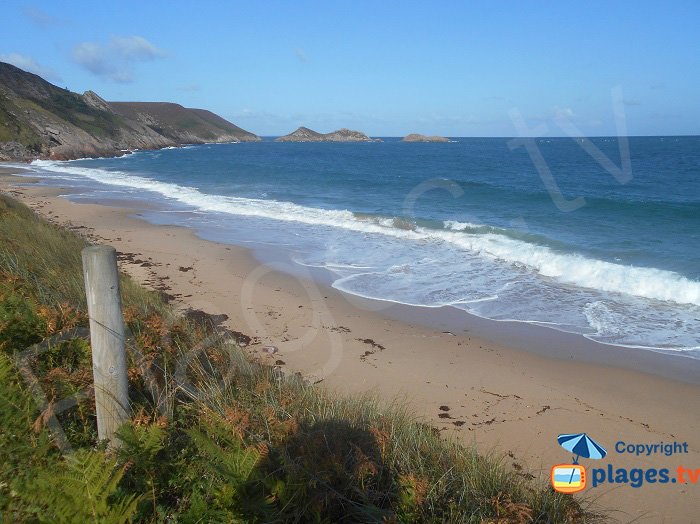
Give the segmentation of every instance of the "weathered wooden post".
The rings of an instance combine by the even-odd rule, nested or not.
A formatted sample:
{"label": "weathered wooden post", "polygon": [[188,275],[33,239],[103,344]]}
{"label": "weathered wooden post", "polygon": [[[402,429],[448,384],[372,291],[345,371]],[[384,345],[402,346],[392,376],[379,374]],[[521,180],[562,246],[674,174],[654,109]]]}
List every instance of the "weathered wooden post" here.
{"label": "weathered wooden post", "polygon": [[120,445],[114,433],[129,417],[128,385],[125,347],[124,330],[116,255],[116,250],[110,246],[90,246],[82,250],[82,259],[89,317],[98,435],[99,440],[108,440],[110,448]]}

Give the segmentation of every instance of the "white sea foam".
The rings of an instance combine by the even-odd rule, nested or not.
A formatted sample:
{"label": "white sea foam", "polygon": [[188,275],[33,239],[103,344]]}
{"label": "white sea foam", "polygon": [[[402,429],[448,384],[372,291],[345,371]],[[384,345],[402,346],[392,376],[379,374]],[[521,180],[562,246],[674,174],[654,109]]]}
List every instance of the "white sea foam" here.
{"label": "white sea foam", "polygon": [[624,318],[620,315],[611,310],[609,306],[602,301],[589,302],[584,306],[583,311],[590,326],[596,330],[596,334],[616,335],[620,333],[620,329],[624,324]]}
{"label": "white sea foam", "polygon": [[452,220],[447,220],[443,222],[445,229],[455,231],[463,231],[467,229],[473,229],[477,228],[486,227],[482,224],[478,224],[467,222],[463,222]]}
{"label": "white sea foam", "polygon": [[682,304],[700,305],[700,283],[668,270],[630,266],[593,259],[574,253],[557,252],[548,247],[511,238],[498,233],[472,234],[463,230],[480,226],[468,223],[447,222],[443,230],[420,227],[411,228],[397,227],[393,219],[369,220],[357,217],[348,210],[327,210],[302,206],[288,202],[204,194],[196,188],[163,182],[118,171],[79,167],[66,162],[36,161],[31,164],[38,170],[68,176],[77,174],[100,183],[156,192],[166,197],[200,210],[285,221],[350,230],[364,234],[389,236],[410,241],[448,243],[472,254],[524,268],[555,281],[580,287]]}

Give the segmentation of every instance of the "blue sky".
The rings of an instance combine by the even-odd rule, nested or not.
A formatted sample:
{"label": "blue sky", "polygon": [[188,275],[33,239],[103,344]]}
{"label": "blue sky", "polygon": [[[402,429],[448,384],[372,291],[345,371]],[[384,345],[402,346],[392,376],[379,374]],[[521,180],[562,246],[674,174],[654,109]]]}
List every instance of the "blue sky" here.
{"label": "blue sky", "polygon": [[[189,107],[207,108],[260,135],[286,134],[302,124],[325,132],[341,127],[355,128],[376,136],[397,136],[412,132],[458,136],[566,135],[562,122],[584,135],[616,135],[616,115],[631,135],[700,134],[700,58],[697,29],[700,18],[700,2],[373,2],[205,2],[99,2],[77,1],[28,3],[4,0],[0,58],[43,75],[52,82],[77,92],[92,89],[108,100],[174,101]],[[516,115],[521,115],[526,127],[516,127]]]}

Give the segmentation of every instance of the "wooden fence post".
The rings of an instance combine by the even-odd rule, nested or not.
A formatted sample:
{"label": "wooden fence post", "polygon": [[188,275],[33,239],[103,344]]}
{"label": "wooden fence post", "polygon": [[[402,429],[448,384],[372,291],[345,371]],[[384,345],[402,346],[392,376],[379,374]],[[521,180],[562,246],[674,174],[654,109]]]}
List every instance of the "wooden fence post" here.
{"label": "wooden fence post", "polygon": [[89,317],[98,435],[99,440],[108,440],[110,447],[118,446],[119,442],[115,435],[116,430],[129,419],[128,383],[126,362],[124,330],[116,255],[116,250],[110,246],[91,246],[82,250],[82,259]]}

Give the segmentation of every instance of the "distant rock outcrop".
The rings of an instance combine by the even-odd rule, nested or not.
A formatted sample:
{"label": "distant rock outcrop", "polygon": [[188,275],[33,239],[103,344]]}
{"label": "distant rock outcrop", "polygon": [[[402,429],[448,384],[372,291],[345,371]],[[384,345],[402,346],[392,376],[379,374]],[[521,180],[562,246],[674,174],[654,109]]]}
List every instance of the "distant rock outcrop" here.
{"label": "distant rock outcrop", "polygon": [[359,131],[351,130],[344,128],[324,135],[326,141],[335,142],[370,142],[375,140],[369,137],[365,134]]}
{"label": "distant rock outcrop", "polygon": [[275,140],[278,142],[318,142],[323,141],[324,135],[308,128],[302,126],[293,132],[287,135],[279,137]]}
{"label": "distant rock outcrop", "polygon": [[325,134],[317,132],[302,126],[290,134],[277,138],[276,142],[371,142],[380,140],[370,138],[365,134],[359,131],[350,130],[345,128]]}
{"label": "distant rock outcrop", "polygon": [[83,93],[82,97],[86,104],[98,110],[104,111],[111,112],[112,110],[108,102],[103,99],[93,91],[89,90]]}
{"label": "distant rock outcrop", "polygon": [[190,143],[254,141],[260,138],[211,113],[200,109],[188,109],[176,104],[156,103],[107,102],[90,90],[81,95],[55,86],[40,77],[9,64],[0,62],[0,160],[30,160],[38,158],[65,160],[85,157],[118,156],[131,149],[156,149]]}
{"label": "distant rock outcrop", "polygon": [[440,136],[428,136],[420,134],[413,133],[406,136],[401,140],[404,142],[449,142],[448,138]]}

